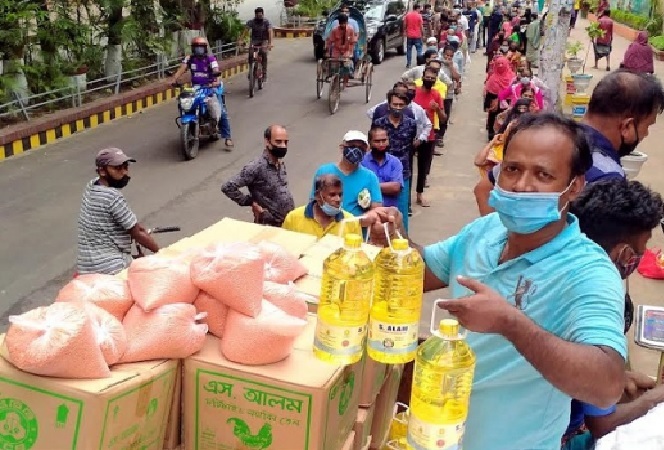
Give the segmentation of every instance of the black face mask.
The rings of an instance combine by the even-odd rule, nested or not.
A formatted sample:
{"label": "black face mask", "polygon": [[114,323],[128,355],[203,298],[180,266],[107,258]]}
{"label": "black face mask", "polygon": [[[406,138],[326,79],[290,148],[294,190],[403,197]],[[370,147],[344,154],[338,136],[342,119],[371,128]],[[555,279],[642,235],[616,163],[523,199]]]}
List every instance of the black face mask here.
{"label": "black face mask", "polygon": [[431,80],[423,80],[422,84],[424,88],[428,90],[432,89],[433,86],[435,82]]}
{"label": "black face mask", "polygon": [[401,109],[390,108],[390,114],[395,118],[400,118],[403,114],[403,110]]}
{"label": "black face mask", "polygon": [[255,17],[254,20],[255,23],[261,24],[263,21],[264,20],[263,17]]}
{"label": "black face mask", "polygon": [[618,149],[618,155],[621,157],[628,155],[634,151],[640,142],[640,138],[638,132],[636,121],[634,121],[633,124],[635,131],[636,139],[634,143],[626,143],[623,136],[621,134],[621,143]]}
{"label": "black face mask", "polygon": [[414,100],[416,93],[414,90],[409,90],[407,93],[407,97],[411,103]]}
{"label": "black face mask", "polygon": [[284,158],[287,153],[287,147],[277,147],[273,146],[270,148],[268,148],[268,150],[271,154],[273,156],[278,159]]}
{"label": "black face mask", "polygon": [[382,150],[375,148],[372,147],[371,149],[372,157],[373,155],[374,159],[381,160],[384,158],[387,151],[387,147],[383,150]]}
{"label": "black face mask", "polygon": [[130,176],[126,175],[125,175],[120,179],[118,180],[113,178],[109,176],[106,176],[105,179],[110,187],[121,189],[127,186],[131,178]]}

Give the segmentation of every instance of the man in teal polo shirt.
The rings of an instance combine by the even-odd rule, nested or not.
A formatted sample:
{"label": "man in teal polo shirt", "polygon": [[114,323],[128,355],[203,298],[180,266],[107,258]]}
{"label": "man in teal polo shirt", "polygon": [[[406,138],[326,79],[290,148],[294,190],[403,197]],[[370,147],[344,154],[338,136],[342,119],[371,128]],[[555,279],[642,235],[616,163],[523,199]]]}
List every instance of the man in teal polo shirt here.
{"label": "man in teal polo shirt", "polygon": [[496,212],[478,219],[463,228],[457,235],[422,249],[427,268],[424,283],[426,292],[449,286],[452,299],[441,304],[469,330],[467,339],[476,354],[477,362],[463,444],[463,450],[552,450],[560,447],[560,439],[568,424],[571,397],[602,407],[608,407],[620,398],[624,385],[624,366],[627,349],[623,331],[624,293],[619,273],[604,250],[580,232],[577,219],[568,212],[568,205],[584,188],[584,174],[592,164],[592,156],[582,131],[575,122],[552,114],[525,116],[506,140],[502,168],[490,201]]}

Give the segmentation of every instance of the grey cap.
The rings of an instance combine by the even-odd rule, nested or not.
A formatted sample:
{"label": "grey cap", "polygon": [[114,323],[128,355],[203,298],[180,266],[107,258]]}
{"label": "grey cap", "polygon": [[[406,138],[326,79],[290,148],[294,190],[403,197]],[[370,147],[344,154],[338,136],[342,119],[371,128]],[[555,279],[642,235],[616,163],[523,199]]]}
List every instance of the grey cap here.
{"label": "grey cap", "polygon": [[96,167],[113,166],[120,166],[128,162],[137,162],[134,158],[127,156],[121,149],[115,148],[108,148],[99,151],[95,160]]}

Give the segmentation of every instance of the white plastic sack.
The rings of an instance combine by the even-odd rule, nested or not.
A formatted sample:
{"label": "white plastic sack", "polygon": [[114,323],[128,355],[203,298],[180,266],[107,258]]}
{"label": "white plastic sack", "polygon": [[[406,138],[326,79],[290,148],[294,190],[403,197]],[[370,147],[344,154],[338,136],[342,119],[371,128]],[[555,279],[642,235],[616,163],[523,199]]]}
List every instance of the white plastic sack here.
{"label": "white plastic sack", "polygon": [[664,403],[661,403],[650,411],[644,416],[628,424],[619,427],[615,430],[599,440],[596,445],[595,450],[660,450],[664,449]]}

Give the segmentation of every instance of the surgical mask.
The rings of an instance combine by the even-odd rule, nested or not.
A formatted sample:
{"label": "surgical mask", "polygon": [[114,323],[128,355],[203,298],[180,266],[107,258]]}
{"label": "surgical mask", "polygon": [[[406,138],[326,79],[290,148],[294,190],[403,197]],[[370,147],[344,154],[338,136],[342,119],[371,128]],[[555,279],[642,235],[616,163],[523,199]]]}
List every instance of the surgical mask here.
{"label": "surgical mask", "polygon": [[193,47],[193,54],[196,56],[202,56],[206,55],[206,48],[201,46],[195,46],[197,47]]}
{"label": "surgical mask", "polygon": [[457,26],[455,25],[451,25],[450,28],[452,31],[456,31],[457,30]]}
{"label": "surgical mask", "polygon": [[106,180],[109,186],[114,188],[121,189],[127,186],[131,178],[130,176],[126,175],[125,175],[120,179],[118,180],[113,178],[109,176],[106,177]]}
{"label": "surgical mask", "polygon": [[284,158],[287,153],[287,147],[274,147],[274,146],[268,149],[271,154],[276,158],[279,159]]}
{"label": "surgical mask", "polygon": [[504,53],[508,52],[509,48],[510,47],[505,46],[501,46],[500,49],[500,51]]}
{"label": "surgical mask", "polygon": [[399,118],[403,115],[403,111],[402,109],[390,108],[390,113],[393,117],[398,118]]}
{"label": "surgical mask", "polygon": [[341,207],[335,207],[325,202],[324,202],[321,197],[321,200],[319,204],[321,209],[323,213],[330,217],[334,217],[340,213],[341,211]]}
{"label": "surgical mask", "polygon": [[640,142],[640,139],[636,122],[632,122],[635,129],[636,139],[635,143],[626,143],[623,136],[621,134],[621,141],[620,145],[618,149],[618,155],[621,157],[628,155],[634,151]]}
{"label": "surgical mask", "polygon": [[626,245],[619,254],[615,264],[620,274],[622,279],[627,279],[637,268],[641,260],[643,255],[639,255],[632,249],[633,255],[627,262],[620,261],[625,249],[632,248]]}
{"label": "surgical mask", "polygon": [[559,198],[572,186],[573,180],[563,192],[513,192],[504,190],[496,184],[491,192],[488,205],[495,209],[502,223],[509,232],[520,234],[532,234],[561,218],[561,209],[559,209]]}
{"label": "surgical mask", "polygon": [[355,165],[360,164],[363,158],[364,154],[363,150],[357,147],[352,147],[348,146],[343,148],[343,158],[350,163]]}
{"label": "surgical mask", "polygon": [[521,77],[520,81],[521,83],[522,84],[526,84],[524,85],[530,84],[531,80],[529,77]]}
{"label": "surgical mask", "polygon": [[435,82],[432,80],[423,80],[422,84],[425,89],[430,90],[433,86]]}

